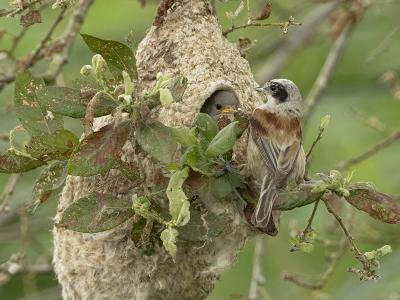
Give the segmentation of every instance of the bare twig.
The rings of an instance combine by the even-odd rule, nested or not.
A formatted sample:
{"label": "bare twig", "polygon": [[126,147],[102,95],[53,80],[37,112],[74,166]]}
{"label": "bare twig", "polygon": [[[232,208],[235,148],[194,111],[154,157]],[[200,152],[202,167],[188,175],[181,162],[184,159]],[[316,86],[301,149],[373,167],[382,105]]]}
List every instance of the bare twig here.
{"label": "bare twig", "polygon": [[317,200],[314,205],[314,207],[311,215],[309,219],[306,227],[303,232],[304,235],[312,229],[312,223],[316,213],[318,206],[320,200]]}
{"label": "bare twig", "polygon": [[389,128],[377,117],[372,115],[373,116],[367,116],[362,113],[358,111],[352,107],[351,110],[352,114],[358,119],[360,120],[368,126],[373,129],[380,132],[384,133],[389,134],[393,133],[393,130]]}
{"label": "bare twig", "polygon": [[322,198],[329,213],[333,215],[339,225],[344,233],[350,246],[350,249],[353,253],[356,259],[362,264],[363,268],[361,271],[355,268],[349,268],[348,270],[359,275],[361,280],[366,280],[375,279],[379,277],[375,274],[375,269],[377,266],[375,262],[367,259],[364,254],[360,251],[355,242],[354,239],[347,228],[342,219],[335,211],[331,206],[329,202],[329,197],[336,197],[336,195],[332,193],[328,193]]}
{"label": "bare twig", "polygon": [[324,127],[320,127],[319,130],[317,137],[316,137],[311,146],[308,152],[307,153],[306,158],[306,162],[310,161],[309,160],[313,150],[318,142],[322,139],[323,133],[325,129]]}
{"label": "bare twig", "polygon": [[14,276],[26,274],[47,275],[53,273],[53,267],[50,263],[46,264],[42,264],[26,265],[23,264],[24,255],[20,253],[16,253],[11,256],[8,261],[5,262],[0,265],[0,286],[5,284]]}
{"label": "bare twig", "polygon": [[65,30],[62,40],[65,46],[63,52],[59,58],[58,56],[56,62],[51,69],[45,77],[45,81],[52,82],[59,75],[63,67],[68,61],[75,39],[78,34],[83,23],[86,15],[88,11],[94,0],[82,0],[77,4],[70,21]]}
{"label": "bare twig", "polygon": [[264,251],[264,239],[263,235],[258,235],[255,239],[255,246],[253,258],[253,267],[251,280],[249,292],[248,296],[248,300],[258,300],[260,293],[260,289],[265,283],[265,278],[262,272],[262,255]]}
{"label": "bare twig", "polygon": [[[83,23],[85,16],[87,13],[94,0],[81,0],[81,2],[77,4],[69,23],[66,28],[60,42],[64,45],[63,53],[55,58],[55,63],[51,65],[51,68],[44,77],[46,82],[51,83],[55,80],[60,73],[63,67],[67,62],[75,39]],[[38,48],[35,50],[33,55],[25,68],[32,67],[36,64],[37,61],[42,58],[41,52],[45,45],[51,37],[55,29],[61,21],[65,11],[64,7],[59,16],[46,36],[41,42]],[[0,78],[0,89],[6,85],[15,81],[16,77],[14,74],[6,77]],[[12,47],[15,49],[21,37],[19,37]]]}
{"label": "bare twig", "polygon": [[16,34],[13,38],[11,47],[9,51],[9,52],[13,57],[14,55],[14,53],[21,39],[23,38],[30,27],[23,27],[18,34]]}
{"label": "bare twig", "polygon": [[67,8],[65,7],[66,8],[62,8],[60,13],[56,19],[53,23],[49,30],[38,46],[34,51],[32,55],[25,65],[25,68],[29,68],[34,65],[35,61],[40,58],[41,51],[43,50],[47,43],[51,38],[55,30],[63,19]]}
{"label": "bare twig", "polygon": [[384,38],[380,44],[371,52],[366,61],[366,63],[370,63],[373,61],[388,48],[393,40],[394,35],[399,31],[400,27],[398,26],[394,28],[384,37]]}
{"label": "bare twig", "polygon": [[369,158],[378,152],[390,146],[395,142],[400,140],[400,130],[397,130],[387,137],[366,151],[354,158],[350,159],[349,160],[340,162],[336,167],[336,169],[341,170],[346,169],[365,160]]}
{"label": "bare twig", "polygon": [[[342,258],[347,248],[347,240],[346,236],[342,236],[338,242],[334,242],[329,240],[322,240],[323,246],[334,246],[338,248],[334,251],[328,255],[330,262],[327,268],[324,273],[320,276],[318,280],[309,280],[303,279],[302,275],[291,273],[285,273],[283,277],[284,279],[297,285],[301,287],[313,290],[319,290],[323,288],[327,283],[334,273]],[[348,228],[351,228],[353,219],[353,214],[354,210],[349,206],[350,213],[347,219],[347,224]]]}
{"label": "bare twig", "polygon": [[0,214],[4,213],[4,212],[8,211],[8,203],[13,193],[18,182],[22,175],[20,174],[11,174],[9,178],[7,183],[0,197]]}
{"label": "bare twig", "polygon": [[300,26],[301,24],[302,23],[295,22],[293,17],[290,17],[288,21],[284,22],[280,22],[262,23],[257,23],[252,21],[252,22],[237,26],[233,25],[232,26],[232,27],[222,32],[223,35],[226,36],[230,33],[236,30],[243,29],[249,27],[279,27],[283,29],[284,33],[287,33],[289,27],[292,26]]}
{"label": "bare twig", "polygon": [[26,10],[26,9],[30,8],[35,5],[41,2],[43,0],[34,0],[32,1],[26,3],[28,4],[21,6],[23,7],[18,7],[14,9],[12,9],[4,13],[3,16],[12,17],[16,15],[20,14]]}
{"label": "bare twig", "polygon": [[315,108],[320,97],[325,90],[338,62],[344,51],[347,42],[353,27],[355,23],[350,21],[342,31],[340,35],[334,43],[317,78],[312,87],[307,97],[304,102],[305,104],[303,118],[304,128],[307,124],[308,120]]}
{"label": "bare twig", "polygon": [[[305,21],[303,25],[297,30],[288,34],[281,44],[275,49],[272,55],[269,55],[268,60],[263,65],[261,69],[257,73],[257,77],[262,83],[273,78],[279,73],[289,60],[288,58],[298,49],[301,47],[314,36],[318,33],[321,27],[320,24],[329,18],[327,18],[338,6],[343,0],[339,0],[329,3],[320,5],[310,13],[303,18]],[[266,50],[268,55],[270,51],[268,47],[267,49],[262,51],[261,55],[264,57]],[[264,44],[270,47],[270,42]]]}
{"label": "bare twig", "polygon": [[301,287],[313,290],[319,290],[323,288],[327,283],[334,273],[343,256],[345,252],[347,243],[346,244],[347,238],[343,237],[339,240],[338,250],[330,255],[331,260],[329,265],[325,272],[322,275],[319,280],[315,281],[316,282],[304,280],[301,275],[290,273],[284,273],[283,279],[293,283]]}
{"label": "bare twig", "polygon": [[358,248],[354,241],[354,239],[343,222],[342,218],[336,213],[330,204],[328,200],[329,196],[335,195],[332,193],[328,193],[328,196],[326,196],[322,198],[329,213],[333,215],[346,236],[351,247],[357,259],[361,260],[365,260],[365,258],[361,252]]}

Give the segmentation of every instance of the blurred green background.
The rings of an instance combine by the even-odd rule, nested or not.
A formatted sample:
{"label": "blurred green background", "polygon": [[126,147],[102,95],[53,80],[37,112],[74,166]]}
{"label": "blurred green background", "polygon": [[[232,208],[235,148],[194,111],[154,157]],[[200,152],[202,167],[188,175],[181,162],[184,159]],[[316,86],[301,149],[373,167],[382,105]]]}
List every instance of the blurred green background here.
{"label": "blurred green background", "polygon": [[[305,149],[309,148],[317,132],[320,118],[327,114],[331,114],[331,122],[324,137],[315,150],[310,174],[331,169],[340,161],[352,158],[383,139],[387,134],[374,130],[355,117],[352,109],[368,116],[376,116],[391,129],[400,129],[400,99],[396,100],[388,87],[378,82],[381,75],[390,70],[400,73],[400,27],[399,22],[400,2],[394,1],[373,1],[362,21],[358,24],[347,45],[344,56],[340,62],[329,85],[305,131]],[[306,207],[283,214],[279,236],[273,238],[265,237],[265,251],[263,255],[263,270],[266,277],[265,287],[272,299],[400,299],[400,229],[398,225],[385,225],[371,219],[360,212],[355,213],[353,225],[353,234],[364,252],[389,244],[393,247],[393,253],[383,258],[379,272],[381,279],[373,282],[362,282],[353,274],[347,272],[347,268],[359,264],[348,251],[334,275],[322,291],[311,291],[303,289],[283,280],[282,273],[286,270],[304,274],[304,278],[311,278],[324,272],[328,264],[324,247],[317,243],[314,253],[290,252],[289,224],[297,224],[298,229],[304,228],[313,207]],[[0,263],[4,262],[15,252],[25,252],[29,263],[39,263],[50,259],[52,250],[52,217],[56,212],[57,199],[52,199],[38,209],[34,216],[28,216],[28,227],[21,239],[20,218],[25,218],[18,208],[22,203],[30,200],[33,182],[39,171],[34,171],[23,175],[11,200],[11,216],[0,216]],[[158,7],[153,1],[143,8],[135,0],[97,0],[91,8],[81,31],[98,37],[123,41],[131,29],[137,43],[145,36]],[[315,37],[294,53],[281,75],[297,83],[305,97],[308,93],[324,61],[332,43],[329,33],[329,23],[326,19]],[[395,143],[354,168],[354,180],[372,181],[379,191],[393,195],[400,195],[400,143]],[[208,300],[238,299],[247,295],[250,282],[254,241],[249,241],[231,270],[226,272],[216,286]],[[0,299],[60,299],[60,289],[54,276],[17,276],[0,287]],[[229,34],[229,38],[233,43],[242,35],[258,41],[247,57],[257,79],[257,74],[271,53],[271,46],[285,38],[278,27],[264,28],[250,28]],[[307,22],[306,15],[320,4],[316,1],[280,1],[274,0],[271,21],[285,20],[291,15],[303,23]],[[43,14],[43,23],[32,26],[17,49],[17,55],[24,55],[32,51],[43,36],[58,12],[48,8]],[[69,84],[79,78],[80,67],[90,61],[92,55],[78,36],[69,62],[63,70],[63,78]],[[13,85],[8,85],[0,94],[0,133],[6,133],[18,124],[13,111]],[[337,240],[340,236],[340,232],[326,230],[333,223],[322,204],[317,213],[315,225],[319,237]],[[240,1],[217,2],[217,11],[223,28],[230,26],[224,12],[236,8]],[[0,18],[0,28],[16,34],[21,28],[18,19]],[[371,62],[367,64],[367,59],[391,31],[394,32],[381,53]],[[0,41],[0,50],[9,47],[10,39],[6,34]],[[10,177],[0,173],[0,191]],[[263,1],[251,1],[252,9],[256,12],[262,5]],[[5,151],[8,146],[6,142],[0,140],[0,150]],[[8,1],[0,0],[0,8],[7,8]],[[235,23],[242,24],[246,17],[244,13]],[[70,122],[70,127],[77,130],[78,124]],[[290,31],[295,33],[298,28],[291,27]],[[39,65],[38,70],[44,67]]]}

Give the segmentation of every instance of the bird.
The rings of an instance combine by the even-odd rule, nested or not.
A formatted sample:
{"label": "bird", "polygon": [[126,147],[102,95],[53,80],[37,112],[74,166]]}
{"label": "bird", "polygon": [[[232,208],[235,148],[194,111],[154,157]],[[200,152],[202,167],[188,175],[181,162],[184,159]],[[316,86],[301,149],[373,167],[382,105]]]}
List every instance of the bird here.
{"label": "bird", "polygon": [[274,79],[267,82],[262,86],[256,88],[257,91],[265,94],[267,101],[254,109],[249,119],[250,131],[247,153],[248,167],[260,190],[259,198],[251,219],[252,224],[263,231],[270,230],[271,224],[268,228],[274,204],[278,197],[278,191],[286,187],[288,183],[293,181],[299,184],[303,179],[305,171],[306,159],[302,143],[301,118],[301,107],[302,97],[299,89],[293,82],[287,79]]}
{"label": "bird", "polygon": [[205,113],[209,115],[218,121],[220,116],[225,113],[230,113],[234,112],[237,108],[239,104],[237,97],[233,91],[227,90],[218,90],[212,94],[205,102],[200,111],[201,113]]}

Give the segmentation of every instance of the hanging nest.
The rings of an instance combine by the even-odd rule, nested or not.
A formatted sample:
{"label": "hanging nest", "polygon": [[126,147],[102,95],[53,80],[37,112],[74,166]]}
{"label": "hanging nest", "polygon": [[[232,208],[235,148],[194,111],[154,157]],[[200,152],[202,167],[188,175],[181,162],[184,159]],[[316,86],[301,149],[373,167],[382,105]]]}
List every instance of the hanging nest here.
{"label": "hanging nest", "polygon": [[[62,228],[54,227],[54,258],[55,270],[62,286],[64,299],[176,299],[177,294],[179,299],[204,299],[209,294],[220,275],[234,263],[248,236],[252,231],[233,197],[219,202],[203,189],[197,189],[196,204],[203,210],[224,218],[223,233],[205,242],[178,241],[178,251],[175,262],[161,246],[155,245],[152,255],[147,256],[129,236],[134,218],[111,230],[94,234],[80,233]],[[174,103],[168,108],[154,108],[150,115],[168,126],[190,126],[204,104],[217,90],[228,90],[235,94],[243,110],[249,112],[262,101],[254,89],[256,84],[247,61],[241,57],[239,50],[222,35],[216,16],[212,14],[208,2],[203,0],[162,1],[153,26],[140,44],[136,54],[139,80],[138,86],[145,91],[152,87],[159,72],[188,78],[188,85],[181,101]],[[104,176],[82,177],[69,176],[61,197],[55,221],[59,221],[64,210],[78,199],[93,192],[115,195],[119,197],[152,190],[168,181],[168,173],[133,141],[128,139],[123,148],[122,160],[132,166],[132,172],[140,175],[135,182],[129,181],[116,170],[112,170]],[[115,115],[95,119],[93,127],[94,132],[112,122],[121,123],[127,116],[120,113]],[[245,164],[246,134],[243,135],[234,148],[234,159],[237,164]],[[197,179],[190,178],[190,184],[195,188]],[[161,201],[160,206],[167,205]]]}

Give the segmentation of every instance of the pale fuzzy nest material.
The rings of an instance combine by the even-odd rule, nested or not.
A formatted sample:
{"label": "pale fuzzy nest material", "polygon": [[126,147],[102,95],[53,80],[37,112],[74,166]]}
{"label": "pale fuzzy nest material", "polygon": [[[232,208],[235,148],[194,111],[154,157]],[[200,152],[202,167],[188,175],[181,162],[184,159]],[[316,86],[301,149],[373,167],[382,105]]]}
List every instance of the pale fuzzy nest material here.
{"label": "pale fuzzy nest material", "polygon": [[[210,199],[209,195],[203,195],[201,199],[210,211],[224,212],[230,220],[224,233],[214,240],[204,245],[182,242],[178,242],[178,252],[175,264],[162,248],[150,257],[144,256],[141,250],[135,249],[133,243],[126,235],[129,224],[124,224],[113,230],[99,234],[83,234],[61,229],[54,228],[54,258],[55,270],[62,286],[64,299],[205,299],[222,273],[233,264],[249,233],[249,228],[242,214],[238,212],[234,202],[220,202]],[[153,26],[138,48],[137,55],[138,71],[140,75],[140,80],[148,89],[152,85],[158,72],[167,72],[188,77],[188,87],[181,102],[175,103],[168,109],[163,108],[158,113],[159,120],[170,126],[189,126],[205,101],[215,90],[222,88],[230,88],[236,93],[242,108],[246,111],[250,111],[261,101],[254,89],[256,85],[247,61],[241,57],[235,45],[230,43],[223,37],[217,20],[209,11],[208,4],[202,0],[185,0],[176,2],[169,10],[162,25],[158,28]],[[56,220],[60,218],[62,212],[74,201],[92,191],[112,193],[118,195],[125,193],[126,187],[130,183],[115,171],[104,177],[81,178],[69,176],[60,200]],[[160,167],[128,141],[124,148],[123,160],[135,163],[137,168],[134,172],[141,174],[141,183],[136,183],[139,190],[144,184],[151,189],[160,173]],[[246,143],[245,136],[235,148],[236,156],[243,160]],[[110,122],[110,118],[103,118],[96,121],[95,127],[99,128]]]}

